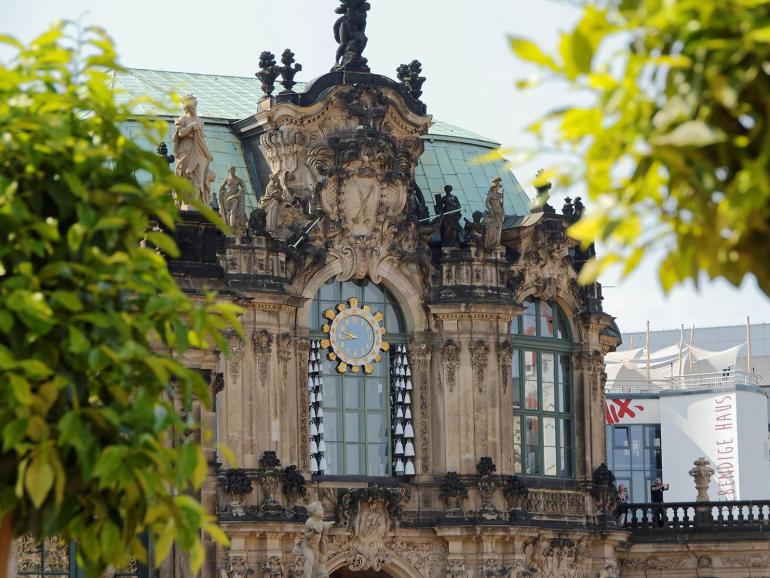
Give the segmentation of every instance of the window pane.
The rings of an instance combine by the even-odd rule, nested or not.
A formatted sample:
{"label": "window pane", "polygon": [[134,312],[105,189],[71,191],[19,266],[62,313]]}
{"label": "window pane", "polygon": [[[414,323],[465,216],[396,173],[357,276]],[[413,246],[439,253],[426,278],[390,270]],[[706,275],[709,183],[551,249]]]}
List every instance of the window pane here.
{"label": "window pane", "polygon": [[367,442],[378,442],[387,443],[388,438],[387,433],[387,420],[384,412],[373,412],[369,411],[366,416]]}
{"label": "window pane", "polygon": [[541,370],[543,394],[542,399],[544,411],[555,411],[556,407],[555,402],[555,387],[554,354],[548,353],[540,353],[541,365]]}
{"label": "window pane", "polygon": [[333,442],[338,441],[342,441],[341,435],[342,433],[341,420],[342,422],[342,416],[341,412],[330,410],[325,410],[323,419],[324,429],[324,440]]}
{"label": "window pane", "polygon": [[344,406],[347,408],[364,408],[363,387],[363,378],[356,376],[345,376],[343,379],[343,392]]}
{"label": "window pane", "polygon": [[630,450],[626,449],[617,449],[617,448],[613,450],[613,457],[615,468],[620,469],[630,469]]}
{"label": "window pane", "polygon": [[348,411],[344,413],[345,433],[345,442],[364,442],[363,414],[358,412]]}
{"label": "window pane", "polygon": [[514,335],[519,335],[520,333],[520,317],[517,316],[517,317],[512,320],[511,325],[511,333]]}
{"label": "window pane", "polygon": [[544,445],[549,446],[556,446],[556,422],[555,418],[549,417],[543,417],[543,437]]}
{"label": "window pane", "polygon": [[522,317],[522,335],[536,337],[536,306],[534,302],[528,300],[523,303],[525,307],[525,311]]}
{"label": "window pane", "polygon": [[534,351],[524,351],[524,358],[525,390],[524,392],[525,400],[525,407],[528,409],[539,409],[537,377],[537,363],[538,353]]}
{"label": "window pane", "polygon": [[385,298],[382,290],[374,283],[368,282],[364,288],[364,302],[368,304],[377,304],[384,303]]}
{"label": "window pane", "polygon": [[637,425],[629,428],[631,436],[630,442],[632,466],[633,469],[641,469],[644,467],[643,458],[643,451],[642,426]]}
{"label": "window pane", "polygon": [[328,408],[342,407],[341,391],[340,390],[341,385],[339,377],[329,376],[323,376],[322,397],[322,404],[325,410]]}
{"label": "window pane", "polygon": [[533,416],[526,416],[525,421],[525,453],[526,457],[525,472],[529,474],[539,473],[537,464],[540,444],[540,432],[538,418]]}
{"label": "window pane", "polygon": [[560,475],[563,477],[571,477],[574,475],[572,465],[573,462],[572,449],[568,447],[561,447],[560,450]]}
{"label": "window pane", "polygon": [[389,460],[388,455],[388,448],[387,444],[367,444],[367,475],[374,476],[384,476],[388,474],[388,464]]}
{"label": "window pane", "polygon": [[571,384],[571,364],[569,355],[558,355],[558,373],[559,407],[559,412],[570,412],[572,407],[571,404],[572,391]]}
{"label": "window pane", "polygon": [[339,283],[331,280],[320,287],[319,295],[320,299],[323,300],[335,302],[339,302],[340,299],[339,294]]}
{"label": "window pane", "polygon": [[629,442],[628,427],[615,427],[613,433],[613,438],[614,442],[613,444],[615,448],[626,448],[629,446]]}
{"label": "window pane", "polygon": [[519,474],[522,470],[521,437],[521,415],[513,415],[513,429],[514,451],[514,472]]}
{"label": "window pane", "polygon": [[356,298],[359,302],[363,302],[363,291],[361,286],[356,283],[352,282],[346,282],[342,284],[341,295],[341,301],[348,301],[352,297]]}
{"label": "window pane", "polygon": [[346,460],[344,473],[350,475],[365,475],[364,460],[364,444],[349,444],[345,443],[345,454]]}
{"label": "window pane", "polygon": [[548,446],[544,446],[544,475],[549,476],[556,476],[558,472],[557,473],[556,456],[556,447]]}
{"label": "window pane", "polygon": [[557,327],[557,331],[556,335],[557,339],[570,339],[570,330],[568,321],[565,316],[562,310],[557,308],[556,311]]}
{"label": "window pane", "polygon": [[613,431],[613,427],[609,425],[605,425],[605,440],[607,459],[607,464],[610,470],[614,471],[615,467],[613,462],[612,441]]}
{"label": "window pane", "polygon": [[520,369],[520,357],[519,350],[515,349],[514,348],[512,360],[512,389],[513,407],[517,409],[521,407],[521,392],[520,388],[521,384]]}
{"label": "window pane", "polygon": [[[561,419],[560,422],[559,442],[561,446],[574,447],[573,438],[571,423],[571,420],[567,419]],[[608,451],[608,456],[610,453]]]}
{"label": "window pane", "polygon": [[326,446],[325,456],[327,463],[327,469],[323,472],[327,475],[338,475],[343,473],[343,466],[341,449],[342,447],[342,443],[331,443],[327,441]]}
{"label": "window pane", "polygon": [[387,409],[387,390],[385,382],[382,378],[372,378],[370,377],[366,379],[366,406],[369,408],[376,408]]}
{"label": "window pane", "polygon": [[547,302],[541,301],[539,302],[540,316],[540,336],[548,338],[553,337],[554,333],[553,307]]}

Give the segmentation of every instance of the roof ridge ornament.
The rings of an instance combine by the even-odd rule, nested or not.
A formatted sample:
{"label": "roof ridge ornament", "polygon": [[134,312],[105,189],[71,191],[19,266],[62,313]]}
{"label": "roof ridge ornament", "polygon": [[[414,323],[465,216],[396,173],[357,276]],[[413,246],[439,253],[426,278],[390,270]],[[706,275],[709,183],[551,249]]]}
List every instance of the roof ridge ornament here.
{"label": "roof ridge ornament", "polygon": [[273,93],[275,81],[280,73],[280,69],[277,65],[274,54],[269,51],[264,51],[260,54],[259,63],[259,70],[254,74],[261,81],[261,89],[263,93],[263,97],[270,97]]}
{"label": "roof ridge ornament", "polygon": [[422,86],[426,78],[420,75],[422,71],[422,64],[416,59],[408,64],[401,64],[397,69],[397,77],[401,84],[409,93],[413,99],[419,101],[422,94]]}
{"label": "roof ridge ornament", "polygon": [[331,72],[340,71],[370,72],[366,59],[362,55],[368,41],[365,31],[367,20],[367,13],[371,7],[370,3],[365,0],[340,0],[341,4],[335,9],[335,13],[342,15],[335,21],[333,29],[335,40],[340,44],[336,53],[335,65]]}

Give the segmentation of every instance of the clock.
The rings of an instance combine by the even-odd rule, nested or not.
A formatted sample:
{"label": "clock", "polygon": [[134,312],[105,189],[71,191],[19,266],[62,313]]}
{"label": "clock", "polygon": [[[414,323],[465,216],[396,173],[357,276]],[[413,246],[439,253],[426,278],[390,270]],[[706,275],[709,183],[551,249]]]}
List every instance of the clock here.
{"label": "clock", "polygon": [[381,351],[389,350],[389,343],[382,340],[385,329],[380,325],[384,315],[379,312],[372,312],[369,305],[359,306],[357,298],[350,298],[346,303],[339,303],[335,309],[329,309],[324,312],[324,316],[331,324],[325,324],[322,328],[328,337],[321,340],[321,347],[329,348],[328,359],[338,362],[336,368],[339,373],[346,373],[349,367],[351,372],[356,373],[360,372],[362,367],[366,374],[371,374],[374,370],[372,363],[381,361]]}

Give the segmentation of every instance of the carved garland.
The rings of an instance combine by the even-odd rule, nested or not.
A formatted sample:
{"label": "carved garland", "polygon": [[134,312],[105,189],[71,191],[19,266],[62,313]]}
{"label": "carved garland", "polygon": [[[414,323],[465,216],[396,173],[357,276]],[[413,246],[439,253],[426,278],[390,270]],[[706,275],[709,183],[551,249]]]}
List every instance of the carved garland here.
{"label": "carved garland", "polygon": [[255,358],[257,362],[257,370],[258,380],[261,387],[266,387],[269,376],[269,359],[272,348],[273,336],[266,330],[257,330],[255,329],[252,334],[252,338],[254,350]]}
{"label": "carved garland", "polygon": [[414,337],[409,346],[408,355],[412,360],[412,364],[415,369],[416,384],[419,389],[419,419],[420,469],[422,473],[430,473],[432,460],[431,455],[431,438],[430,393],[430,383],[429,376],[431,356],[431,346],[427,337]]}
{"label": "carved garland", "polygon": [[478,340],[470,343],[469,347],[471,355],[471,362],[473,370],[475,382],[479,393],[483,393],[485,382],[485,373],[490,349],[486,342],[482,340]]}
{"label": "carved garland", "polygon": [[509,377],[512,373],[513,344],[510,340],[506,340],[499,343],[497,348],[498,364],[502,386],[503,395],[507,392]]}
{"label": "carved garland", "polygon": [[282,380],[281,384],[285,387],[288,382],[288,366],[292,356],[292,337],[287,333],[283,333],[277,337],[278,358]]}
{"label": "carved garland", "polygon": [[308,413],[309,404],[308,371],[308,365],[310,350],[310,340],[306,338],[299,338],[295,341],[296,347],[296,365],[297,385],[299,394],[298,415],[297,417],[299,426],[299,444],[300,466],[303,471],[308,471],[310,467],[309,436],[308,431]]}
{"label": "carved garland", "polygon": [[240,336],[234,333],[233,333],[228,336],[228,344],[230,359],[229,368],[233,382],[237,380],[240,373],[240,366],[244,347],[244,343]]}
{"label": "carved garland", "polygon": [[451,340],[444,343],[440,350],[441,355],[442,365],[445,371],[446,379],[450,392],[453,392],[456,382],[458,364],[459,364],[460,345]]}

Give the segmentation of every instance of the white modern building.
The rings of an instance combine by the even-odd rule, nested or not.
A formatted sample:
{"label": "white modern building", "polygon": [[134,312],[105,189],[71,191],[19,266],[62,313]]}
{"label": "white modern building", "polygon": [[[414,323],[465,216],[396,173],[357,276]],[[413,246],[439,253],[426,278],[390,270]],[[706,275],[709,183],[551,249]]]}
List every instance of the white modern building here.
{"label": "white modern building", "polygon": [[650,485],[655,478],[661,478],[671,486],[664,499],[669,502],[695,500],[695,490],[689,472],[695,459],[704,455],[716,470],[708,493],[713,501],[755,500],[770,498],[770,455],[768,444],[768,395],[765,389],[770,383],[770,323],[751,327],[751,366],[755,372],[749,372],[746,326],[696,329],[690,342],[690,332],[681,330],[650,333],[648,354],[646,333],[624,334],[622,349],[606,358],[608,375],[606,408],[608,464],[618,480],[629,488],[631,502],[645,502],[650,500]]}

